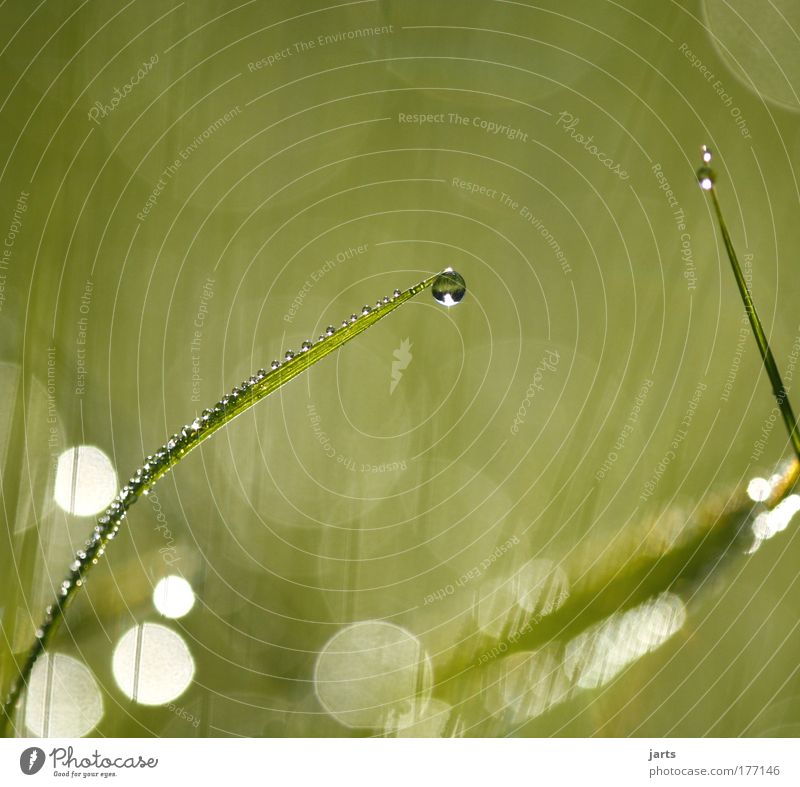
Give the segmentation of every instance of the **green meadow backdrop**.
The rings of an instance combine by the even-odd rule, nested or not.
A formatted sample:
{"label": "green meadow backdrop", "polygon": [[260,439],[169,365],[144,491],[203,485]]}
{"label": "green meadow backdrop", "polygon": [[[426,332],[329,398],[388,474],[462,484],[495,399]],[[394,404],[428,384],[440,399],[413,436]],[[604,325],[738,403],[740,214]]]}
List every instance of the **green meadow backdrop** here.
{"label": "green meadow backdrop", "polygon": [[798,541],[792,524],[687,588],[666,592],[585,632],[552,633],[539,648],[513,649],[521,628],[533,629],[571,597],[582,565],[621,565],[645,535],[665,548],[710,495],[721,501],[756,478],[768,480],[790,453],[707,200],[694,178],[702,142],[713,148],[719,196],[778,361],[790,388],[799,352],[800,13],[792,2],[701,2],[445,0],[323,2],[278,0],[3,1],[0,9],[0,684],[5,692],[50,600],[101,510],[147,455],[239,381],[376,300],[451,265],[469,287],[461,305],[443,309],[426,293],[213,436],[140,501],[72,607],[17,716],[17,735],[188,736],[249,735],[795,736],[800,730]]}

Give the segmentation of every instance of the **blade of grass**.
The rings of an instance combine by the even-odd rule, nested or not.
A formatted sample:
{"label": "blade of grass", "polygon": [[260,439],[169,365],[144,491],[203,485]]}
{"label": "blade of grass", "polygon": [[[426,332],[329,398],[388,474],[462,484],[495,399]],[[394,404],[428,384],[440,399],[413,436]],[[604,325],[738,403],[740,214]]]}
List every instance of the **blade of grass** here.
{"label": "blade of grass", "polygon": [[158,451],[149,456],[100,517],[83,549],[79,550],[53,602],[47,607],[33,644],[27,654],[2,708],[3,717],[0,721],[0,731],[12,724],[14,711],[29,680],[34,664],[50,643],[68,607],[84,583],[86,575],[99,560],[117,533],[131,506],[144,495],[172,468],[197,446],[251,407],[372,326],[433,284],[440,274],[432,275],[405,291],[395,290],[393,297],[384,299],[373,310],[366,307],[359,317],[354,315],[341,329],[326,332],[326,336],[295,354],[287,354],[287,360],[281,363],[275,362],[270,370],[260,370],[170,438]]}
{"label": "blade of grass", "polygon": [[716,177],[709,165],[712,157],[711,151],[704,145],[702,149],[703,166],[698,170],[698,180],[702,189],[709,192],[729,261],[757,343],[767,375],[771,383],[774,395],[781,413],[796,457],[800,460],[800,434],[787,392],[776,363],[754,303],[742,271],[717,197],[715,187]]}

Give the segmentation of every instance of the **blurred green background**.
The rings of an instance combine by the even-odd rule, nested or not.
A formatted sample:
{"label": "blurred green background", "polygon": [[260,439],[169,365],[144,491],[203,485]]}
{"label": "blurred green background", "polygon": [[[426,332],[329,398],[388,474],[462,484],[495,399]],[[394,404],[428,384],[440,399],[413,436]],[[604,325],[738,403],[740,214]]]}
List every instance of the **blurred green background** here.
{"label": "blurred green background", "polygon": [[[687,2],[366,0],[331,5],[283,0],[100,3],[8,0],[0,5],[0,459],[2,504],[0,684],[6,688],[47,604],[98,512],[146,455],[239,380],[376,299],[450,265],[465,276],[469,292],[457,309],[442,309],[426,293],[203,444],[131,511],[127,526],[70,610],[47,664],[42,663],[20,733],[112,736],[461,734],[466,735],[797,735],[800,729],[798,542],[791,527],[678,603],[681,608],[617,669],[595,682],[560,664],[562,643],[528,657],[525,673],[499,653],[483,669],[452,668],[460,648],[492,649],[519,612],[518,576],[528,566],[558,566],[648,522],[688,521],[700,500],[770,474],[789,452],[758,357],[706,199],[694,180],[702,142],[713,147],[722,204],[781,368],[791,380],[800,335],[799,221],[800,9],[789,0]],[[182,617],[165,616],[154,604],[154,587],[171,574],[190,583],[194,606]],[[657,470],[679,430],[687,432],[662,473]],[[555,583],[568,593],[569,572]]]}

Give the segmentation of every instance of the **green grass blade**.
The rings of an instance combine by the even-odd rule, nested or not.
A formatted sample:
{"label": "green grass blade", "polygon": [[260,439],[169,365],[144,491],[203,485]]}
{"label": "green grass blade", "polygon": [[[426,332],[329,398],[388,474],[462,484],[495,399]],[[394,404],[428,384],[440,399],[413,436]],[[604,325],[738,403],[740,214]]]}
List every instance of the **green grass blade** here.
{"label": "green grass blade", "polygon": [[99,560],[119,530],[131,506],[192,450],[254,405],[366,330],[432,285],[441,274],[436,274],[403,291],[396,290],[393,297],[383,299],[381,305],[349,320],[347,324],[269,371],[260,370],[175,434],[153,455],[149,456],[98,520],[83,549],[79,550],[55,599],[46,609],[34,643],[28,652],[3,706],[4,720],[0,720],[0,728],[11,723],[14,710],[27,683],[36,660],[51,640],[67,608],[83,584],[87,573]]}

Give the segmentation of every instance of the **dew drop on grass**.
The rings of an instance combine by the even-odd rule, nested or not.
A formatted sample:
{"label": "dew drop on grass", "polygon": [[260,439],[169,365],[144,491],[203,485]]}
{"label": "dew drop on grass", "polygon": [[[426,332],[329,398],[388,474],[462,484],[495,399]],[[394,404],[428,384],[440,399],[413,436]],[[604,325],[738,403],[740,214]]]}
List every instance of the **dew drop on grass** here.
{"label": "dew drop on grass", "polygon": [[702,166],[697,170],[697,175],[699,183],[702,189],[709,190],[713,188],[716,178],[714,171],[709,166]]}
{"label": "dew drop on grass", "polygon": [[447,269],[434,280],[432,287],[432,293],[435,300],[442,305],[449,307],[457,305],[463,298],[466,293],[466,285],[465,281],[461,275],[452,269]]}

